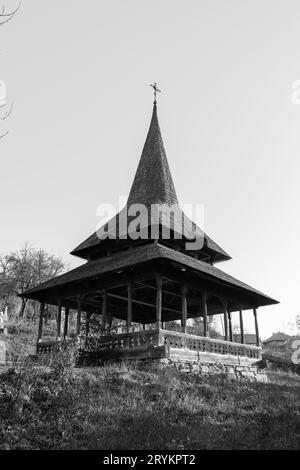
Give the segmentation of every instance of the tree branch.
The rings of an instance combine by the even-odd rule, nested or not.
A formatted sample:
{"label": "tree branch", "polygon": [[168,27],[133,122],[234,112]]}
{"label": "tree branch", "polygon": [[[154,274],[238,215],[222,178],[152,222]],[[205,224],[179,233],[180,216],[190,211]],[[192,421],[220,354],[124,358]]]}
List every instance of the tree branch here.
{"label": "tree branch", "polygon": [[1,26],[8,22],[13,18],[20,8],[22,3],[22,0],[20,0],[20,2],[17,8],[14,10],[8,13],[5,13],[5,7],[3,4],[2,13],[0,13],[0,18],[6,18],[2,21],[0,21],[0,26]]}

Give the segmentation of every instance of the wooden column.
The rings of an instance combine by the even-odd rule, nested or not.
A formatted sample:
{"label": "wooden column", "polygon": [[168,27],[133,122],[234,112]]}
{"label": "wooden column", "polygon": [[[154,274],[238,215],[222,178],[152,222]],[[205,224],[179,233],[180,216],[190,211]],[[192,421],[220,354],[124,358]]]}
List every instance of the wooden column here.
{"label": "wooden column", "polygon": [[40,342],[42,337],[43,322],[44,314],[45,304],[43,303],[41,303],[40,306],[39,322],[38,331],[38,335],[37,342]]}
{"label": "wooden column", "polygon": [[89,334],[90,323],[91,313],[86,313],[86,328],[85,333],[87,339]]}
{"label": "wooden column", "polygon": [[69,313],[69,308],[65,308],[64,325],[64,330],[63,335],[64,339],[67,337],[68,333],[68,329]]}
{"label": "wooden column", "polygon": [[61,315],[62,311],[61,300],[60,297],[58,301],[57,314],[57,340],[59,340],[61,336]]}
{"label": "wooden column", "polygon": [[207,294],[208,293],[204,292],[202,294],[202,304],[203,322],[203,335],[206,336],[204,337],[209,336],[208,331],[208,321],[207,314],[208,316],[207,301]]}
{"label": "wooden column", "polygon": [[102,303],[102,327],[104,331],[106,327],[107,313],[107,290],[105,289],[103,290]]}
{"label": "wooden column", "polygon": [[127,307],[127,332],[131,331],[130,330],[131,325],[132,321],[132,281],[129,281],[127,287],[128,296]]}
{"label": "wooden column", "polygon": [[244,330],[243,321],[243,313],[241,308],[239,311],[240,328],[240,342],[243,344],[245,344]]}
{"label": "wooden column", "polygon": [[76,328],[76,332],[77,338],[80,334],[81,316],[81,297],[79,294],[77,297],[77,317]]}
{"label": "wooden column", "polygon": [[162,280],[160,276],[157,276],[156,281],[157,286],[156,305],[156,323],[157,329],[160,329],[161,327],[162,311]]}
{"label": "wooden column", "polygon": [[227,302],[224,302],[224,327],[225,337],[225,341],[228,341],[229,337],[228,336],[228,317]]}
{"label": "wooden column", "polygon": [[257,317],[257,309],[255,308],[253,308],[253,311],[255,323],[256,342],[256,345],[259,346],[260,346],[259,337],[259,333]]}
{"label": "wooden column", "polygon": [[186,333],[186,329],[187,313],[187,287],[188,286],[184,285],[182,287],[182,318],[181,320],[182,332]]}
{"label": "wooden column", "polygon": [[228,315],[229,327],[229,341],[232,342],[233,342],[233,338],[232,323],[231,312],[228,311]]}

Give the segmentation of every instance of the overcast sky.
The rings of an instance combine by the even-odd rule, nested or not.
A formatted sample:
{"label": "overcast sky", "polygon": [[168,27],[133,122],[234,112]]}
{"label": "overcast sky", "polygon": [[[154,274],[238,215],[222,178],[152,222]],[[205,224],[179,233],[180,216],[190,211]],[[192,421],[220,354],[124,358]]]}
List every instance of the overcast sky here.
{"label": "overcast sky", "polygon": [[[81,262],[68,253],[96,229],[96,210],[100,203],[117,203],[119,195],[128,195],[149,125],[153,98],[150,83],[157,81],[163,91],[159,96],[159,118],[170,166],[180,202],[184,204],[205,204],[205,231],[232,256],[232,260],[217,266],[280,301],[280,305],[259,309],[259,321],[262,338],[285,328],[299,311],[300,239],[299,205],[300,197],[300,105],[292,104],[292,83],[300,79],[300,1],[279,0],[186,0],[131,0],[45,1],[23,0],[23,5],[15,19],[0,29],[0,79],[5,81],[9,96],[14,102],[13,114],[5,124],[11,129],[9,135],[0,141],[1,173],[0,215],[1,219],[0,252],[18,249],[25,241],[61,256],[73,267]],[[247,327],[249,332],[254,332],[253,318],[248,314]],[[6,0],[7,8],[15,6],[17,2]]]}

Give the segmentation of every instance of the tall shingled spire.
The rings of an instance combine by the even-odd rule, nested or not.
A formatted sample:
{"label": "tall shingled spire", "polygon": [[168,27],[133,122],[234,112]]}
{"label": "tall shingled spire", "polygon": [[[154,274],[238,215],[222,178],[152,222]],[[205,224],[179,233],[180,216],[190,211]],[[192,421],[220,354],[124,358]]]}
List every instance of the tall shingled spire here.
{"label": "tall shingled spire", "polygon": [[[149,210],[148,214],[151,215],[150,206],[156,204],[167,206],[173,206],[172,209],[174,216],[167,226],[175,233],[180,234],[187,239],[193,239],[195,232],[203,234],[202,230],[191,221],[187,217],[180,209],[166,154],[161,134],[157,113],[156,91],[160,91],[154,83],[154,96],[153,111],[150,125],[139,163],[130,192],[127,203],[122,211],[128,211],[131,206],[135,204],[141,204]],[[98,235],[104,227],[107,233],[107,224],[106,224],[72,251],[72,254],[88,259],[90,250],[95,250],[102,242]],[[214,261],[230,259],[229,255],[211,239],[204,233],[204,246],[214,254]],[[124,233],[119,225],[120,212],[110,220],[111,227],[117,226],[120,230],[117,238],[122,238],[127,232],[128,228],[126,225]],[[150,225],[152,220],[147,219]],[[130,216],[128,220],[134,216]]]}
{"label": "tall shingled spire", "polygon": [[178,201],[167,158],[160,130],[157,113],[157,105],[156,100],[154,102],[151,122],[140,160],[131,189],[128,200],[128,206],[138,203],[148,206],[152,204],[159,204],[178,205]]}

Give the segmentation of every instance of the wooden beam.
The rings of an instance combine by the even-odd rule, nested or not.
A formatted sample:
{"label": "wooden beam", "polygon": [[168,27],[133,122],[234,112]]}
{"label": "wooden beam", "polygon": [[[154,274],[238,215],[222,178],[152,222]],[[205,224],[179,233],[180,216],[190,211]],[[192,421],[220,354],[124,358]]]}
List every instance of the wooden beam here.
{"label": "wooden beam", "polygon": [[255,308],[253,308],[253,311],[255,323],[255,327],[256,341],[256,345],[259,346],[260,346],[259,335],[258,323],[257,316],[257,309]]}
{"label": "wooden beam", "polygon": [[64,328],[63,337],[66,338],[68,334],[68,329],[69,313],[69,308],[67,308],[69,307],[65,308],[64,325]]}
{"label": "wooden beam", "polygon": [[209,336],[208,331],[208,322],[207,315],[208,317],[207,300],[207,294],[206,292],[202,292],[202,297],[203,321],[204,332],[203,333],[204,337]]}
{"label": "wooden beam", "polygon": [[37,342],[41,342],[40,341],[42,337],[43,322],[44,316],[45,304],[43,303],[40,304],[39,322],[38,331],[38,335]]}
{"label": "wooden beam", "polygon": [[181,320],[182,332],[186,333],[186,329],[187,313],[187,287],[188,286],[184,285],[182,287],[182,316]]}
{"label": "wooden beam", "polygon": [[157,276],[156,280],[157,286],[156,305],[156,319],[157,329],[160,329],[161,327],[162,313],[162,278],[159,276]]}
{"label": "wooden beam", "polygon": [[[171,291],[167,290],[164,288],[163,290],[162,288],[162,293],[165,294],[173,296],[179,298],[181,298],[181,295]],[[140,288],[148,288],[154,290],[156,290],[156,287],[148,284],[136,282],[138,283],[135,283],[141,286]]]}
{"label": "wooden beam", "polygon": [[243,321],[243,313],[241,308],[239,311],[240,328],[240,342],[243,344],[245,344],[244,330]]}
{"label": "wooden beam", "polygon": [[[138,304],[154,308],[156,308],[156,304],[132,298],[132,302]],[[107,296],[110,297],[122,300],[127,301],[128,297],[123,296],[116,294],[114,294],[109,292],[108,291]],[[181,315],[181,311],[179,310],[174,309],[170,307],[166,307],[164,306],[163,308],[164,310],[173,312],[178,314]]]}
{"label": "wooden beam", "polygon": [[132,283],[133,282],[129,281],[127,287],[128,291],[127,308],[127,330],[129,333],[130,329],[132,320]]}

